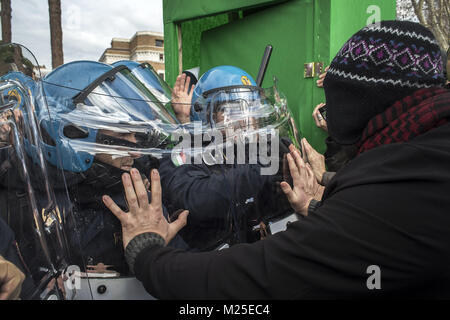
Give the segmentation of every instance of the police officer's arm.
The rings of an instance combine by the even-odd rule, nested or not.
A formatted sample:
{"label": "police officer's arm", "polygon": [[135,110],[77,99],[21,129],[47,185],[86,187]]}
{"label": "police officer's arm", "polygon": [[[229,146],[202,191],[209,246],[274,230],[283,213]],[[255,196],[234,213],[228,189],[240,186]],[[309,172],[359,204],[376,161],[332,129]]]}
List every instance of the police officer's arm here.
{"label": "police officer's arm", "polygon": [[251,197],[256,195],[264,186],[270,177],[261,175],[260,166],[256,165],[240,165],[217,172],[210,171],[203,165],[187,165],[175,166],[169,157],[164,157],[161,161],[159,169],[164,196],[172,206],[178,209],[186,209],[198,219],[210,219],[213,217],[223,217],[227,212],[230,206],[232,200],[240,203]]}

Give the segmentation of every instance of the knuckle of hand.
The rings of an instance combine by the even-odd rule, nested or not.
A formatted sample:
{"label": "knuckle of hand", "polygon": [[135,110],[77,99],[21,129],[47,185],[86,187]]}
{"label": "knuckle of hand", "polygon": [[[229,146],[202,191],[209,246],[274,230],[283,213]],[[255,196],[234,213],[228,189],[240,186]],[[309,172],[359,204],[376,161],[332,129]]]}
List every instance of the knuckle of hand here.
{"label": "knuckle of hand", "polygon": [[162,211],[162,208],[160,204],[156,204],[155,203],[151,204],[152,209],[155,211]]}

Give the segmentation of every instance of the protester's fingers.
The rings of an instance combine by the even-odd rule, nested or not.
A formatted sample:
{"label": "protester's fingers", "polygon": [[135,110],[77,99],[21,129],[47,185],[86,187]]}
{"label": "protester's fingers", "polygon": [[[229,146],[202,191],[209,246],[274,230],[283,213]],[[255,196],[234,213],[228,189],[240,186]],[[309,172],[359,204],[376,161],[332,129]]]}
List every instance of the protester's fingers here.
{"label": "protester's fingers", "polygon": [[325,103],[321,103],[319,104],[315,107],[313,111],[313,115],[319,113],[320,115],[320,113],[319,109],[326,105]]}
{"label": "protester's fingers", "polygon": [[132,180],[140,208],[144,209],[144,210],[148,209],[149,203],[146,188],[142,180],[142,178],[138,170],[134,168],[131,170],[131,174]]}
{"label": "protester's fingers", "polygon": [[315,110],[312,115],[312,116],[317,127],[320,127],[321,126],[320,119],[318,114],[319,112]]}
{"label": "protester's fingers", "polygon": [[313,157],[319,153],[309,144],[309,143],[306,138],[303,138],[302,140],[304,148],[305,151],[309,159]]}
{"label": "protester's fingers", "polygon": [[280,187],[290,203],[293,203],[295,200],[295,193],[287,182],[283,181],[280,183]]}
{"label": "protester's fingers", "polygon": [[308,162],[305,167],[306,175],[307,173],[307,178],[308,185],[311,189],[313,187],[315,179],[314,173],[310,164]]}
{"label": "protester's fingers", "polygon": [[308,153],[314,152],[315,151],[305,137],[304,139],[303,137],[304,144],[306,149]]}
{"label": "protester's fingers", "polygon": [[319,76],[319,77],[323,78],[326,76],[328,69],[329,71],[329,66],[327,66]]}
{"label": "protester's fingers", "polygon": [[185,210],[179,214],[178,218],[169,225],[169,236],[167,240],[167,242],[171,242],[170,241],[187,223],[187,219],[189,212],[188,210]]}
{"label": "protester's fingers", "polygon": [[305,138],[303,138],[300,143],[301,143],[302,153],[302,157],[305,163],[308,163],[309,162],[308,158],[309,159],[307,150],[306,150],[304,142]]}
{"label": "protester's fingers", "polygon": [[295,161],[291,155],[292,154],[288,154],[287,157],[289,167],[291,175],[291,176],[293,180],[294,187],[298,185],[300,182],[300,176],[299,169],[296,164]]}
{"label": "protester's fingers", "polygon": [[282,181],[280,184],[280,186],[283,192],[287,195],[293,192],[292,188],[291,187],[288,182]]}
{"label": "protester's fingers", "polygon": [[309,178],[310,178],[314,177],[314,173],[312,167],[310,163],[305,163],[305,169],[307,172]]}
{"label": "protester's fingers", "polygon": [[[301,185],[301,188],[304,189],[307,187],[309,180],[308,172],[307,172],[306,168],[306,164],[302,163],[304,164],[299,165],[299,169]],[[303,161],[302,159],[300,160]]]}
{"label": "protester's fingers", "polygon": [[122,222],[126,217],[126,213],[123,212],[120,208],[109,196],[105,195],[102,198],[103,201],[106,207]]}
{"label": "protester's fingers", "polygon": [[288,148],[291,153],[296,151],[301,152],[292,144],[290,144]]}
{"label": "protester's fingers", "polygon": [[309,151],[306,145],[306,140],[304,137],[301,141],[302,148],[304,155],[303,154],[303,159],[305,162],[309,162],[305,160],[309,157]]}
{"label": "protester's fingers", "polygon": [[317,177],[315,172],[312,166],[307,166],[309,172],[310,178],[310,185],[313,187],[317,185],[319,185],[319,178]]}
{"label": "protester's fingers", "polygon": [[158,171],[159,170],[153,169],[150,174],[151,178],[151,204],[155,209],[159,209],[162,208],[162,195],[160,177]]}
{"label": "protester's fingers", "polygon": [[305,183],[307,183],[308,176],[308,172],[306,170],[306,165],[299,153],[295,152],[294,151],[293,156],[294,160],[298,169],[299,175],[299,182],[297,186],[299,187],[303,187],[304,188]]}
{"label": "protester's fingers", "polygon": [[292,156],[295,161],[297,168],[300,169],[305,166],[305,163],[302,158],[299,151],[297,150],[296,150],[290,154],[292,155]]}
{"label": "protester's fingers", "polygon": [[131,174],[125,173],[122,176],[122,181],[124,188],[126,198],[130,211],[139,209],[139,205],[134,188],[130,175]]}
{"label": "protester's fingers", "polygon": [[313,115],[313,117],[317,120],[316,122],[319,126],[322,125],[322,121],[324,120],[322,115],[319,110],[316,110]]}

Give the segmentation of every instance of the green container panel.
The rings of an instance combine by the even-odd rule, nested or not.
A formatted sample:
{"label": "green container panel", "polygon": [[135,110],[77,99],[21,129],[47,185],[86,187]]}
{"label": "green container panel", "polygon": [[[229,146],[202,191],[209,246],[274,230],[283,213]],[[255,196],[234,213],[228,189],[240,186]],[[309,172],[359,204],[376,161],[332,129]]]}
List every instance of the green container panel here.
{"label": "green container panel", "polygon": [[[302,132],[310,120],[310,116],[302,122],[301,110],[310,109],[313,80],[303,81],[303,63],[307,61],[313,61],[313,49],[311,45],[313,41],[313,17],[314,9],[312,1],[290,1],[246,16],[242,19],[204,32],[201,41],[200,74],[213,67],[220,65],[233,65],[241,68],[249,73],[256,79],[265,47],[268,43],[274,47],[262,87],[268,87],[272,85],[274,75],[278,80],[278,87],[288,98],[289,106]],[[296,35],[295,41],[292,37],[294,31]]]}

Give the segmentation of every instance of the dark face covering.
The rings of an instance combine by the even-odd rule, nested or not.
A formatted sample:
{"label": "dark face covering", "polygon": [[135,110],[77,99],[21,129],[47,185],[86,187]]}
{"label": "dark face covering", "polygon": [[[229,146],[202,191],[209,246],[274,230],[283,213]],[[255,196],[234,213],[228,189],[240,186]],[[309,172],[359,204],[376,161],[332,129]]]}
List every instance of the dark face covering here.
{"label": "dark face covering", "polygon": [[336,172],[345,166],[348,162],[354,158],[357,154],[358,149],[356,144],[348,145],[343,145],[336,142],[330,137],[325,140],[327,147],[325,154],[324,153],[326,167],[328,171],[332,172]]}

